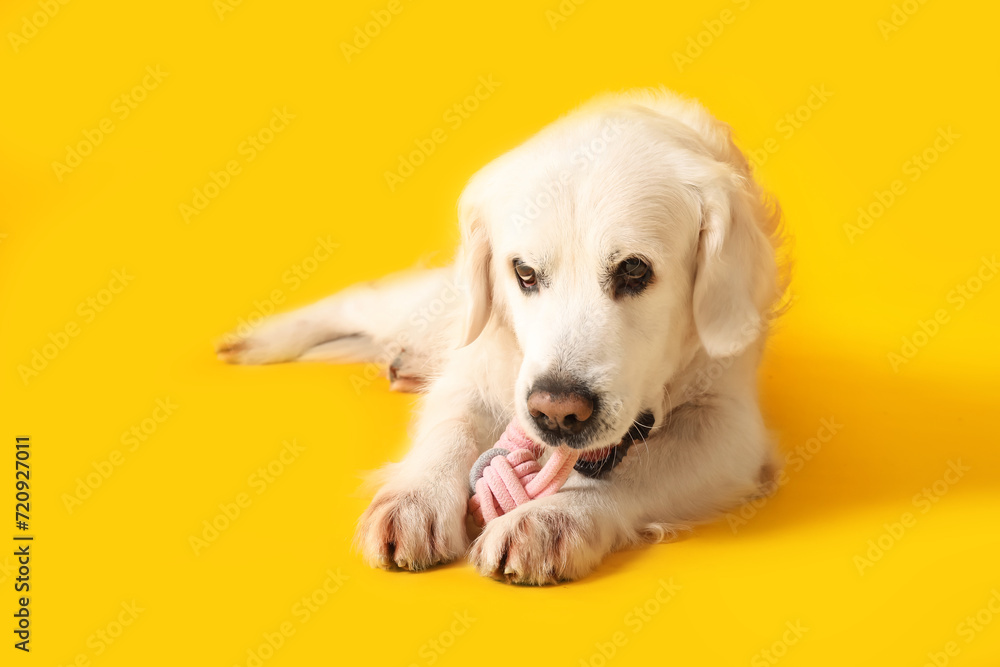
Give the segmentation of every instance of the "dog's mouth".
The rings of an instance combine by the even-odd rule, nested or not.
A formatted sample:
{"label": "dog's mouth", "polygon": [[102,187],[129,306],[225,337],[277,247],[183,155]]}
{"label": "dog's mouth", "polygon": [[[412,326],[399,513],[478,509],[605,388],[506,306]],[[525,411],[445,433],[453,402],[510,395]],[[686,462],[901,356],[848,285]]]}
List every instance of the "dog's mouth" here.
{"label": "dog's mouth", "polygon": [[602,448],[583,451],[574,467],[577,472],[595,479],[603,478],[613,470],[626,456],[630,447],[637,441],[645,441],[655,423],[655,417],[650,411],[644,411],[637,416],[627,433],[619,442]]}

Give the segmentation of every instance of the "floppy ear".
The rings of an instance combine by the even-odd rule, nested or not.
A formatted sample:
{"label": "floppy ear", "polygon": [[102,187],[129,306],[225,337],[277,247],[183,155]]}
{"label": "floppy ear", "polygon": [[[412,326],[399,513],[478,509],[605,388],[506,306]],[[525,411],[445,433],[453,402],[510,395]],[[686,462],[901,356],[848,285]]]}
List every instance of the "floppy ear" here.
{"label": "floppy ear", "polygon": [[466,307],[464,322],[459,347],[464,347],[478,338],[489,320],[492,308],[492,280],[491,276],[492,250],[486,227],[479,210],[467,201],[467,196],[463,195],[459,209],[462,244],[457,261],[457,278],[460,289],[465,293]]}
{"label": "floppy ear", "polygon": [[764,230],[768,224],[767,213],[755,188],[745,179],[730,173],[715,181],[711,186],[701,189],[702,217],[693,294],[693,308],[695,324],[702,343],[711,357],[723,357],[740,353],[759,337],[766,327],[765,312],[776,295],[776,268],[774,250]]}

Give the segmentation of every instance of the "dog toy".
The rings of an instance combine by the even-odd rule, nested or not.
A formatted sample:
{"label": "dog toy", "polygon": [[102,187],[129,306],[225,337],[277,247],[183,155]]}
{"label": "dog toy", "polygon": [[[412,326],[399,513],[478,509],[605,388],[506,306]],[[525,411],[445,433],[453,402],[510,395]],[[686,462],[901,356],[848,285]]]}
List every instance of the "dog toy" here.
{"label": "dog toy", "polygon": [[566,481],[579,457],[579,452],[564,445],[554,450],[543,468],[538,461],[546,448],[530,440],[515,418],[508,426],[494,447],[480,455],[470,473],[470,484],[472,495],[469,502],[469,511],[480,528],[493,519],[533,499],[540,498],[556,493]]}

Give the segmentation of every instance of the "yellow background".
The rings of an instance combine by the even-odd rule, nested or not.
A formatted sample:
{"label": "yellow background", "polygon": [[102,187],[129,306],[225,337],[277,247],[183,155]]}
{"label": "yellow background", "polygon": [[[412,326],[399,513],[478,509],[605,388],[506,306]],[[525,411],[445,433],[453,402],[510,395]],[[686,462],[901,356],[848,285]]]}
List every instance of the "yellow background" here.
{"label": "yellow background", "polygon": [[[376,664],[643,664],[922,665],[954,640],[957,666],[995,665],[1000,657],[1000,614],[970,637],[959,625],[985,607],[1000,586],[998,407],[1000,280],[988,282],[959,309],[949,293],[969,281],[1000,246],[996,208],[997,7],[989,2],[909,3],[698,2],[474,3],[401,0],[400,11],[348,62],[341,48],[389,2],[242,2],[224,13],[210,0],[158,3],[72,0],[15,48],[11,40],[40,9],[36,2],[16,0],[0,7],[0,234],[0,435],[11,458],[15,434],[32,436],[33,636],[30,656],[13,649],[11,556],[1,556],[3,664],[68,665],[81,654],[94,665],[239,665],[286,621],[296,629],[265,665]],[[308,303],[349,284],[421,262],[448,262],[457,239],[454,206],[463,184],[476,169],[597,92],[660,84],[698,98],[733,127],[746,150],[773,149],[758,171],[783,204],[794,245],[796,302],[771,341],[761,376],[765,415],[788,453],[813,441],[814,455],[735,532],[723,520],[680,542],[612,555],[593,575],[577,583],[542,589],[509,587],[481,578],[463,562],[419,574],[371,571],[349,550],[354,523],[367,504],[358,477],[403,452],[413,397],[388,394],[385,380],[364,381],[366,368],[313,365],[230,367],[215,361],[212,343],[279,290],[285,308]],[[383,176],[439,126],[448,138],[393,192]],[[197,556],[188,540],[242,492],[252,503]],[[225,189],[186,224],[179,209],[232,159],[242,166]],[[60,182],[52,165],[108,117],[115,129]],[[306,449],[259,496],[248,478],[293,439]],[[906,189],[853,244],[844,228],[899,178]],[[238,147],[268,124],[275,107],[296,116],[251,162]],[[894,370],[888,357],[943,308],[947,319],[909,361]],[[349,578],[304,624],[292,607],[323,585],[328,568]],[[159,398],[179,406],[134,452],[122,444],[122,434],[153,416]],[[80,331],[27,383],[18,370],[72,322]],[[501,85],[457,128],[443,115],[490,76]],[[120,466],[71,512],[64,499],[118,449]],[[89,322],[78,308],[124,269],[134,278]],[[913,182],[905,166],[949,128],[959,137]],[[112,108],[158,66],[166,75],[123,120]],[[637,629],[629,610],[650,603],[663,578],[682,589]],[[98,654],[98,632],[113,631],[123,602],[145,610]],[[950,460],[970,469],[931,503],[913,497],[946,477]],[[890,548],[860,574],[858,562],[880,538]],[[302,263],[316,251],[319,237],[338,245],[328,261]],[[916,518],[898,539],[884,533],[908,511]],[[626,640],[608,660],[599,651],[620,630]],[[455,612],[476,619],[461,635],[451,635]],[[818,442],[823,418],[839,424],[835,437]],[[804,111],[814,85],[833,95]],[[315,270],[297,284],[285,273],[307,264]],[[781,119],[797,112],[806,119],[791,133]],[[674,54],[689,48],[697,57],[679,67]],[[787,622],[809,628],[800,638],[785,634]],[[12,506],[12,479],[5,473],[2,497]]]}

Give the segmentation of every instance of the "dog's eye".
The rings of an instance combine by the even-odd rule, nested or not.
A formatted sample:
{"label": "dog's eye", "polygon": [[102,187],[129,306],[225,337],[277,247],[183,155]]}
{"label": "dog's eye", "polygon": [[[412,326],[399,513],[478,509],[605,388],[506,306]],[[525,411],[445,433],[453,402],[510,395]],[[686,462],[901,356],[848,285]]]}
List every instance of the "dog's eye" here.
{"label": "dog's eye", "polygon": [[649,266],[641,260],[633,257],[623,261],[621,265],[622,270],[626,277],[631,280],[642,280],[648,272]]}
{"label": "dog's eye", "polygon": [[527,292],[532,291],[537,289],[537,278],[535,270],[531,267],[523,263],[518,260],[514,260],[514,267],[517,277],[521,289]]}
{"label": "dog's eye", "polygon": [[636,294],[642,291],[652,278],[652,271],[649,265],[643,260],[637,257],[630,257],[621,262],[617,268],[614,283],[615,296]]}

